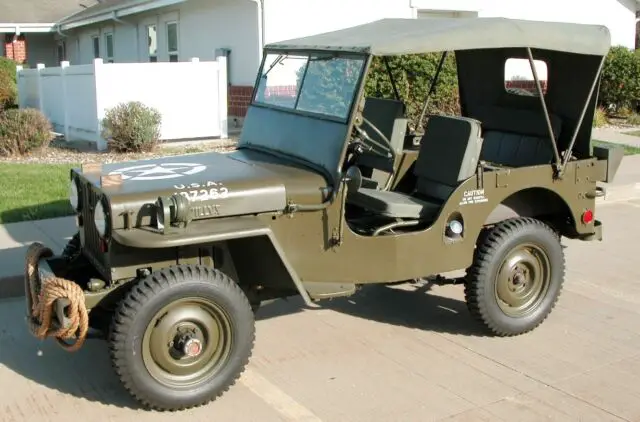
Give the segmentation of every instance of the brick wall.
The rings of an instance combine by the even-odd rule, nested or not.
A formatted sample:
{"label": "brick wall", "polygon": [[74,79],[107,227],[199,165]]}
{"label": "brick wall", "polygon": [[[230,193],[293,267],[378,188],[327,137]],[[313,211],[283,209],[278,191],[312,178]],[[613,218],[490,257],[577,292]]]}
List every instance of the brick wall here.
{"label": "brick wall", "polygon": [[[245,117],[251,98],[253,87],[249,86],[235,86],[231,85],[228,91],[228,112],[229,116],[240,117]],[[278,97],[294,97],[296,94],[297,87],[293,85],[289,86],[274,86],[268,87],[265,93],[265,97],[275,96]],[[532,80],[510,80],[505,82],[505,88],[516,88],[525,90],[537,94],[536,82]],[[547,92],[547,81],[540,81],[543,93]]]}
{"label": "brick wall", "polygon": [[237,86],[231,85],[228,90],[228,116],[245,117],[251,98],[253,87],[251,86]]}
{"label": "brick wall", "polygon": [[[537,94],[537,89],[536,84],[534,80],[510,80],[505,82],[505,88],[516,88],[521,89],[532,92]],[[546,93],[547,87],[547,81],[540,81],[540,83],[543,93]]]}
{"label": "brick wall", "polygon": [[17,41],[13,42],[14,34],[6,34],[4,41],[4,49],[6,57],[10,58],[20,64],[25,63],[27,58],[26,53],[26,40],[24,35],[17,36]]}
{"label": "brick wall", "polygon": [[[250,86],[230,86],[228,92],[228,112],[229,116],[244,117],[246,114],[248,106],[251,101],[251,96],[254,88]],[[265,97],[295,97],[297,90],[297,86],[293,85],[289,85],[285,86],[268,86],[265,92]]]}

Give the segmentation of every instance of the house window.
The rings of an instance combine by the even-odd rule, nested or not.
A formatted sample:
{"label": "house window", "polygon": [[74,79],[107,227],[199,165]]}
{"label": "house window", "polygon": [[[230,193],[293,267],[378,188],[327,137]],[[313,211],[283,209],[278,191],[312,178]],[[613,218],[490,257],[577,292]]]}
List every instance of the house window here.
{"label": "house window", "polygon": [[105,36],[105,43],[106,59],[108,63],[113,63],[114,61],[114,46],[113,33],[106,33]]}
{"label": "house window", "polygon": [[[505,89],[510,94],[525,96],[538,96],[538,92],[532,70],[528,59],[520,58],[509,58],[505,63],[504,73]],[[548,72],[547,65],[544,61],[538,60],[534,60],[534,64],[538,78],[539,78],[543,94],[546,94],[548,87]]]}
{"label": "house window", "polygon": [[94,58],[100,58],[100,45],[99,38],[98,36],[94,36],[93,38],[92,36],[93,48],[93,52]]}
{"label": "house window", "polygon": [[178,22],[167,22],[167,45],[169,60],[171,62],[177,62],[178,60],[178,26]]}
{"label": "house window", "polygon": [[66,60],[66,42],[63,40],[58,42],[57,47],[57,55],[58,63],[62,63],[61,62]]}
{"label": "house window", "polygon": [[157,46],[157,29],[156,25],[148,25],[147,28],[148,50],[149,62],[158,62],[157,51],[158,53]]}

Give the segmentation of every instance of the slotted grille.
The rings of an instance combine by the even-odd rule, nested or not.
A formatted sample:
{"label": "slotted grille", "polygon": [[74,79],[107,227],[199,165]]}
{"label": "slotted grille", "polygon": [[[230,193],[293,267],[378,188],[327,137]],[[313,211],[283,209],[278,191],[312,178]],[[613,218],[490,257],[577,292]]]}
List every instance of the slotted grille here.
{"label": "slotted grille", "polygon": [[99,199],[99,195],[94,189],[92,184],[86,182],[82,184],[82,207],[81,211],[82,219],[82,235],[83,243],[82,247],[83,253],[102,275],[108,280],[110,275],[107,270],[106,259],[106,255],[102,252],[100,236],[96,227],[93,216],[93,212]]}

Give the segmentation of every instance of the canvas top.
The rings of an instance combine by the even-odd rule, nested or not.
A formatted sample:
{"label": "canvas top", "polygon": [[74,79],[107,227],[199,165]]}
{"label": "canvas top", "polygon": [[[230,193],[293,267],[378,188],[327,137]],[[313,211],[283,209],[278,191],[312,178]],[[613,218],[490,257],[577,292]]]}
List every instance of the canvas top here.
{"label": "canvas top", "polygon": [[288,49],[287,48],[322,50],[340,50],[362,52],[383,56],[462,50],[518,47],[561,51],[572,53],[605,56],[611,45],[611,37],[607,26],[596,25],[520,20],[501,18],[458,18],[424,19],[392,18],[380,20],[340,30],[268,44],[266,48]]}

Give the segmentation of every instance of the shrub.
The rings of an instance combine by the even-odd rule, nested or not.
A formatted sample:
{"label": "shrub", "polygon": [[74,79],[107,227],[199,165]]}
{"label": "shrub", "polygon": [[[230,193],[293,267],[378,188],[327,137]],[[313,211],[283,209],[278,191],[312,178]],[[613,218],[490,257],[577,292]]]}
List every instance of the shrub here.
{"label": "shrub", "polygon": [[[407,115],[416,124],[423,107],[442,54],[438,53],[388,57],[388,63],[401,99],[407,104]],[[438,79],[435,92],[431,95],[427,109],[427,114],[436,114],[459,115],[460,111],[458,87],[458,78],[454,53],[449,53],[444,63]],[[367,96],[383,98],[394,98],[395,94],[383,59],[379,57],[374,57],[365,90]]]}
{"label": "shrub", "polygon": [[11,109],[0,113],[0,156],[23,155],[47,147],[53,138],[51,125],[49,121],[43,113],[36,109],[26,108],[28,109]]}
{"label": "shrub", "polygon": [[617,109],[634,107],[636,102],[640,97],[640,56],[633,51],[623,46],[616,46],[611,48],[605,61],[602,73],[601,83],[599,97],[600,104],[606,107],[611,106]]}
{"label": "shrub", "polygon": [[11,79],[10,75],[0,69],[0,112],[5,109],[10,108],[14,106],[17,100],[17,87],[14,81]]}
{"label": "shrub", "polygon": [[628,116],[627,120],[626,120],[628,124],[633,125],[635,126],[640,125],[640,115],[636,113],[633,113]]}
{"label": "shrub", "polygon": [[10,76],[14,83],[16,83],[17,64],[14,60],[4,57],[0,57],[0,73],[5,73]]}
{"label": "shrub", "polygon": [[116,152],[148,152],[154,150],[159,140],[160,134],[161,116],[160,112],[137,101],[122,103],[106,111],[105,117],[102,121],[103,131],[103,136],[107,141],[109,149]]}
{"label": "shrub", "polygon": [[607,116],[605,111],[602,107],[598,107],[595,111],[594,115],[593,126],[593,127],[598,128],[603,126],[607,124],[608,122]]}

